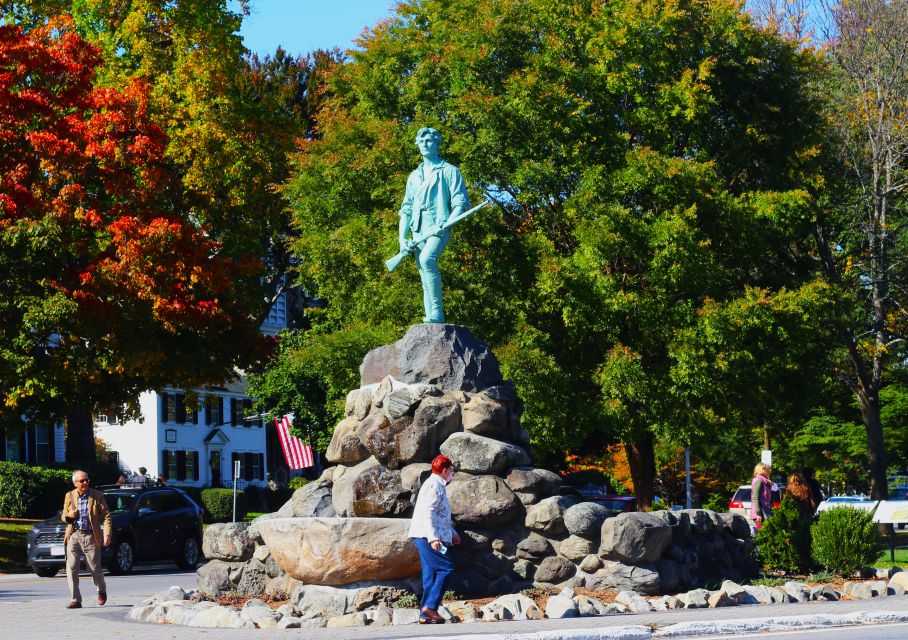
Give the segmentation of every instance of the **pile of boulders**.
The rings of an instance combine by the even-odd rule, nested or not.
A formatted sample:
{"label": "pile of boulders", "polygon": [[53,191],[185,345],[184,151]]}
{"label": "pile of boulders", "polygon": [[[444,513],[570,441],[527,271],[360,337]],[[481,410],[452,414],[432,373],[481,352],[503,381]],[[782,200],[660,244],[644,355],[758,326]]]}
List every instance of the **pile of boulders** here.
{"label": "pile of boulders", "polygon": [[[256,520],[255,528],[277,565],[289,576],[304,583],[336,586],[365,581],[380,583],[419,575],[418,556],[405,537],[418,489],[431,472],[429,461],[440,452],[451,458],[457,471],[448,490],[454,520],[464,542],[452,551],[457,569],[448,587],[467,597],[512,593],[531,586],[573,586],[626,589],[653,594],[723,578],[738,579],[755,573],[749,527],[744,517],[700,511],[619,514],[566,491],[558,474],[532,466],[528,434],[521,424],[522,404],[512,383],[502,378],[496,356],[463,326],[430,324],[412,326],[402,340],[369,352],[361,365],[361,387],[348,393],[345,416],[336,427],[326,457],[333,464],[318,479],[299,489],[279,511]],[[263,581],[243,578],[250,570],[220,565],[206,570],[227,578],[231,591],[254,595],[249,586]],[[254,576],[281,577],[255,559]],[[226,581],[200,580],[200,589],[206,593]],[[222,555],[211,556],[226,564],[250,561]]]}

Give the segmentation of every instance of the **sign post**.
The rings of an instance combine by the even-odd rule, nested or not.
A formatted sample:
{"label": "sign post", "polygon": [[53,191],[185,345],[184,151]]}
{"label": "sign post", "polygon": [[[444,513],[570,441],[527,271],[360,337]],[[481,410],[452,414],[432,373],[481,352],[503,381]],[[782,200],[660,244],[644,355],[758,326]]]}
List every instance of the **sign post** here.
{"label": "sign post", "polygon": [[692,507],[691,480],[690,467],[690,451],[689,447],[685,447],[685,481],[686,503],[686,509],[691,509]]}
{"label": "sign post", "polygon": [[240,475],[240,468],[241,464],[239,460],[235,460],[233,467],[233,516],[232,520],[234,523],[237,521],[236,514],[237,488],[237,482]]}

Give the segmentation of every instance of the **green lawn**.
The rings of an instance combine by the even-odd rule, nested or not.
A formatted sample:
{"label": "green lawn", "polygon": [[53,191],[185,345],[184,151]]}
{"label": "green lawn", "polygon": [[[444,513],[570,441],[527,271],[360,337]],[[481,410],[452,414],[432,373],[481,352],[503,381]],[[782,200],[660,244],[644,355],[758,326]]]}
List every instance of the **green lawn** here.
{"label": "green lawn", "polygon": [[890,551],[887,547],[880,555],[874,564],[875,567],[890,567],[895,566],[904,567],[908,566],[908,548],[896,548],[895,553],[895,562],[892,563]]}
{"label": "green lawn", "polygon": [[5,572],[29,570],[26,561],[26,538],[28,532],[36,521],[8,520],[0,519],[0,573]]}

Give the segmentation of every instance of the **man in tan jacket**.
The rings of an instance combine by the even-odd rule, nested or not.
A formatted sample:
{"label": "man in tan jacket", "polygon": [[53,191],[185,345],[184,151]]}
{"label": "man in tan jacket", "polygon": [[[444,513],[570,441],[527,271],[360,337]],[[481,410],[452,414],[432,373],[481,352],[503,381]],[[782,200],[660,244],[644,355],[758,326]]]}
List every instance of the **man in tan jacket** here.
{"label": "man in tan jacket", "polygon": [[66,570],[71,599],[66,608],[82,608],[79,583],[80,554],[84,555],[98,593],[98,605],[104,605],[107,600],[106,586],[101,563],[102,557],[102,524],[103,526],[103,543],[105,547],[110,545],[112,525],[110,512],[103,493],[89,488],[88,474],[81,470],[76,470],[71,474],[75,489],[67,493],[64,500],[62,519],[68,525],[65,532],[64,541],[66,552]]}

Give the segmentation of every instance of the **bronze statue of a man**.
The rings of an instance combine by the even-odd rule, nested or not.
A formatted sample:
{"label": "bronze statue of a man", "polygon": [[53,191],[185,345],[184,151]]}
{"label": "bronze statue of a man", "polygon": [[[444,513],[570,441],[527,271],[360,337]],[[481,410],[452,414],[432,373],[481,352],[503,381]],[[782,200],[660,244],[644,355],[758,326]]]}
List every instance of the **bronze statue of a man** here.
{"label": "bronze statue of a man", "polygon": [[[423,323],[443,323],[442,285],[438,262],[439,256],[451,237],[451,228],[441,229],[446,222],[461,215],[470,205],[466,187],[459,169],[443,160],[439,155],[441,136],[434,128],[420,128],[415,141],[424,161],[411,173],[407,181],[405,196],[400,209],[399,238],[401,251],[412,252],[417,262],[423,290],[424,314]],[[440,229],[437,234],[424,237],[435,229]],[[414,238],[408,238],[408,233],[412,233]]]}

